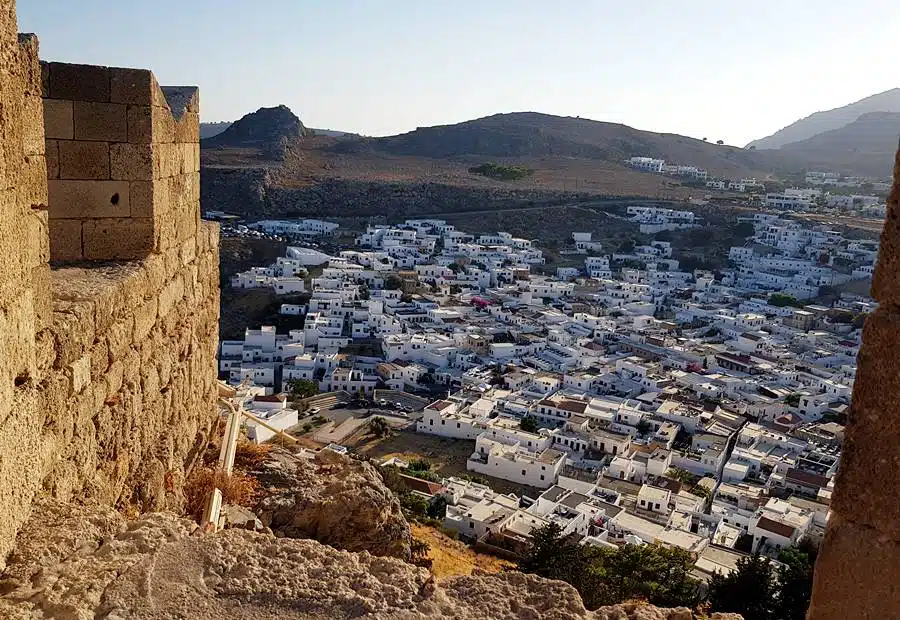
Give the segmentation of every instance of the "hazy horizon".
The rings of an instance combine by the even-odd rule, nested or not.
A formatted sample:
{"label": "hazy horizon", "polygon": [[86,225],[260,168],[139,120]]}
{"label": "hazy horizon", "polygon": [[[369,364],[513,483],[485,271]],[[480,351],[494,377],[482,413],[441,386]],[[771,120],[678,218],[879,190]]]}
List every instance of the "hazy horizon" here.
{"label": "hazy horizon", "polygon": [[630,6],[609,2],[569,2],[566,12],[539,0],[498,0],[487,6],[468,0],[447,4],[395,0],[386,6],[350,0],[334,0],[324,5],[286,0],[229,5],[203,0],[187,5],[170,0],[132,6],[107,0],[85,0],[75,9],[59,0],[19,5],[19,30],[39,34],[42,60],[151,68],[161,83],[200,85],[203,122],[232,121],[261,107],[287,104],[307,126],[378,136],[403,133],[422,126],[451,124],[499,113],[530,111],[625,124],[643,130],[684,135],[741,146],[818,111],[836,108],[897,86],[892,64],[897,46],[890,27],[900,16],[900,7],[862,0],[853,4],[803,1],[759,7],[752,3],[722,3],[700,0],[683,7],[656,0]]}

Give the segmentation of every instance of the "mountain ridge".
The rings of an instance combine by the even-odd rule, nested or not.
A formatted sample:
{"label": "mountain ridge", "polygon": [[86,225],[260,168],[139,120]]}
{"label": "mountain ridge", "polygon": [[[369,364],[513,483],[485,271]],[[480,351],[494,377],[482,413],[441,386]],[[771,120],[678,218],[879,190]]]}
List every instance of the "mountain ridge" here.
{"label": "mountain ridge", "polygon": [[839,129],[855,121],[864,114],[872,112],[900,112],[900,88],[896,88],[874,94],[849,104],[828,110],[819,111],[802,118],[782,128],[770,135],[753,141],[747,144],[747,148],[754,147],[759,150],[770,150],[779,149],[788,144],[805,140],[827,131]]}

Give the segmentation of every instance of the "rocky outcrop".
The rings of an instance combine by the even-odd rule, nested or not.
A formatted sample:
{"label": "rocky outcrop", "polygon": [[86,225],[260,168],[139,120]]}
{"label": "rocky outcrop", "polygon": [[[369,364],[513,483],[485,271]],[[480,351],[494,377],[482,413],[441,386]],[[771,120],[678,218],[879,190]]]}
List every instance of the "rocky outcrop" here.
{"label": "rocky outcrop", "polygon": [[220,133],[202,141],[202,148],[216,148],[221,147],[258,149],[269,158],[277,160],[285,160],[285,150],[295,149],[307,131],[298,117],[285,105],[269,108],[261,108],[255,112],[247,114]]}
{"label": "rocky outcrop", "polygon": [[[339,551],[313,541],[280,538],[239,530],[227,530],[216,535],[198,536],[193,522],[165,513],[152,513],[130,523],[114,512],[40,503],[31,522],[21,531],[18,548],[0,582],[0,617],[16,620],[73,619],[125,619],[134,620],[232,618],[236,620],[367,618],[414,620],[422,618],[493,619],[540,618],[550,620],[692,620],[689,609],[665,610],[638,604],[619,605],[590,612],[584,608],[576,591],[565,583],[514,572],[493,575],[479,574],[436,582],[427,571],[396,559]],[[713,615],[714,620],[734,620],[737,616]]]}
{"label": "rocky outcrop", "polygon": [[314,460],[299,458],[289,453],[274,450],[265,464],[253,473],[259,480],[265,493],[256,508],[256,512],[264,526],[270,527],[277,535],[292,538],[309,538],[347,551],[365,551],[377,556],[391,556],[406,560],[410,558],[411,533],[396,497],[383,483],[380,475],[371,464],[349,458],[329,450],[317,452]]}

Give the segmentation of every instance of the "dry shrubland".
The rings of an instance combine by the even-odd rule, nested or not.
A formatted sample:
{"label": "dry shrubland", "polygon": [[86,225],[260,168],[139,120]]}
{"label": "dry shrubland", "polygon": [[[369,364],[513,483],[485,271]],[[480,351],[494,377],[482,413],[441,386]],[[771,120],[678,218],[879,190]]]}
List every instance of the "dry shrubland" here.
{"label": "dry shrubland", "polygon": [[201,467],[194,470],[186,481],[184,490],[185,498],[185,512],[197,519],[201,518],[210,494],[214,488],[219,488],[223,495],[223,504],[239,505],[249,507],[254,504],[259,488],[259,482],[254,478],[246,474],[236,471],[229,475],[221,469],[206,467]]}

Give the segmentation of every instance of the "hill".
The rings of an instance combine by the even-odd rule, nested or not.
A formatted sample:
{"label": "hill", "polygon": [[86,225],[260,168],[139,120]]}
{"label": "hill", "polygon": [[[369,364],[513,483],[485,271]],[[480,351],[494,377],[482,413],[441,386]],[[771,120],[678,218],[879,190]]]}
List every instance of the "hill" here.
{"label": "hill", "polygon": [[900,112],[871,112],[840,128],[818,134],[808,139],[784,145],[780,150],[808,162],[813,167],[819,167],[850,174],[859,174],[872,177],[887,178],[891,176],[893,158],[896,151],[900,132]]}
{"label": "hill", "polygon": [[255,112],[250,113],[228,126],[224,131],[201,141],[201,148],[217,148],[250,149],[256,150],[265,156],[277,160],[284,160],[285,150],[298,149],[300,140],[309,133],[300,120],[287,106],[282,105],[271,108],[261,108]]}
{"label": "hill", "polygon": [[231,121],[223,121],[219,122],[214,122],[200,123],[200,127],[199,131],[201,140],[203,139],[210,138],[221,133],[230,127],[234,123]]}
{"label": "hill", "polygon": [[828,131],[839,129],[859,119],[862,115],[874,112],[887,112],[900,113],[900,88],[896,88],[870,96],[845,106],[826,111],[820,111],[795,122],[769,136],[749,143],[748,147],[754,146],[758,149],[779,149],[790,143],[799,142]]}
{"label": "hill", "polygon": [[765,175],[784,169],[786,161],[780,155],[762,154],[735,147],[711,144],[702,140],[679,135],[643,131],[625,125],[570,117],[562,117],[532,112],[520,112],[495,115],[451,125],[419,128],[411,132],[395,136],[342,141],[337,148],[344,153],[372,151],[402,156],[424,157],[434,159],[509,158],[530,159],[546,157],[560,157],[602,161],[618,164],[633,156],[649,156],[676,163],[706,168],[715,176]]}
{"label": "hill", "polygon": [[[231,121],[223,121],[219,122],[200,123],[200,139],[210,138],[223,132],[234,123]],[[348,132],[328,129],[311,128],[307,128],[307,132],[318,136],[337,137],[348,135],[353,135]]]}

